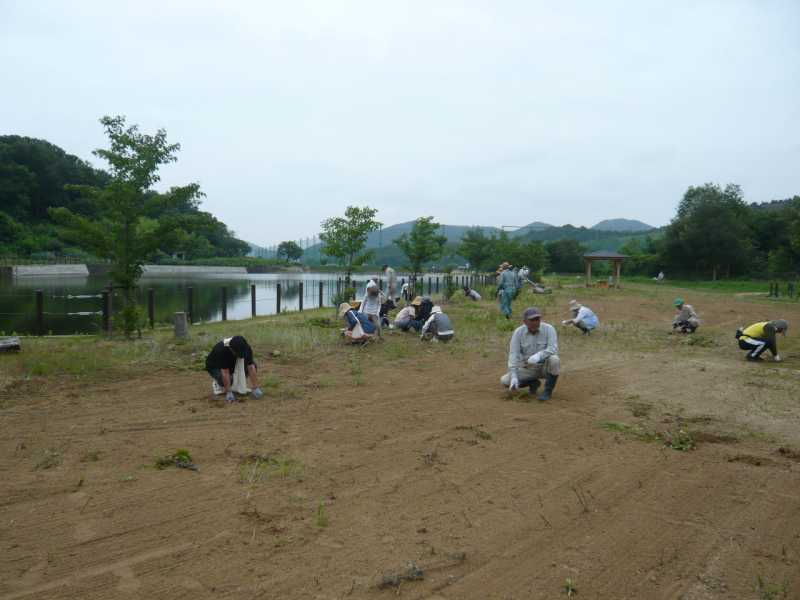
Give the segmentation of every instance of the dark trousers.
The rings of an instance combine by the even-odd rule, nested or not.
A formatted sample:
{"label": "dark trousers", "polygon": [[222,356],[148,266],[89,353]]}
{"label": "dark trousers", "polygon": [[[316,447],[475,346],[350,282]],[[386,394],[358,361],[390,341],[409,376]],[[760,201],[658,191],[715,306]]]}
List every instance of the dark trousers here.
{"label": "dark trousers", "polygon": [[770,341],[756,338],[750,338],[746,340],[740,337],[739,344],[740,349],[748,351],[747,356],[748,359],[758,359],[765,350],[769,348],[769,342]]}

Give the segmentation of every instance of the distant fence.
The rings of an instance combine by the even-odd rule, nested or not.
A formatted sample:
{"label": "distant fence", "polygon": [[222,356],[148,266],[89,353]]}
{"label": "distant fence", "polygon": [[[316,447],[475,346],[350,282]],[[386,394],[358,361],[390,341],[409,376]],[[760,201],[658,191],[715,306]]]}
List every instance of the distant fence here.
{"label": "distant fence", "polygon": [[[110,287],[96,292],[85,292],[75,295],[45,296],[44,290],[34,290],[33,330],[29,332],[16,332],[43,336],[47,334],[46,317],[100,317],[99,331],[112,335],[114,307],[114,289]],[[335,280],[298,281],[297,286],[297,310],[330,307],[337,300],[343,299],[347,290],[345,280],[340,278]],[[411,285],[405,298],[409,300],[415,295],[432,295],[444,292],[449,284],[456,289],[465,286],[482,288],[494,282],[494,278],[484,275],[463,275],[421,276],[415,282],[408,280]],[[259,297],[257,284],[249,284],[250,318],[286,312],[284,301],[285,289],[280,281],[274,285],[274,294],[269,294],[265,297]],[[48,312],[48,300],[96,300],[95,309],[76,312]],[[146,319],[150,329],[156,326],[157,295],[155,288],[148,288],[145,293]],[[197,319],[195,286],[186,286],[183,309],[190,324]],[[228,321],[229,291],[228,286],[219,286],[219,321]],[[406,278],[399,278],[396,293],[399,297]],[[25,316],[30,318],[30,313],[0,313],[0,315]],[[378,279],[379,286],[383,289],[383,279]],[[269,309],[264,310],[264,303],[270,303]],[[354,299],[351,288],[350,300]],[[13,294],[19,298],[23,295]]]}

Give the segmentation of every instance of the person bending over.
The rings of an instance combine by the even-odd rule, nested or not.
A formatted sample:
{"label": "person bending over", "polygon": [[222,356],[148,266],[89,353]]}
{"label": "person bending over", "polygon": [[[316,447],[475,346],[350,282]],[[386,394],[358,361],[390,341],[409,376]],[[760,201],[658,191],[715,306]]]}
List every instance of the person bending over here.
{"label": "person bending over", "polygon": [[[222,340],[213,347],[206,359],[205,368],[212,378],[214,383],[213,388],[215,393],[225,392],[226,402],[230,403],[237,401],[232,387],[240,393],[247,393],[246,381],[235,380],[236,372],[250,382],[253,397],[257,399],[262,397],[263,393],[258,382],[257,364],[254,362],[252,349],[244,337],[240,336],[234,336]],[[242,365],[237,365],[237,361],[242,361]]]}

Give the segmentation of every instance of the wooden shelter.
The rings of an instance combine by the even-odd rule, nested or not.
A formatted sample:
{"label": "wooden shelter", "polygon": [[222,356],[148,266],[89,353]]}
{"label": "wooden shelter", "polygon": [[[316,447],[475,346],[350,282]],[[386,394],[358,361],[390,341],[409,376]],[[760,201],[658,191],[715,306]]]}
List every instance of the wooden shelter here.
{"label": "wooden shelter", "polygon": [[604,250],[600,250],[583,255],[583,259],[585,264],[586,280],[586,286],[589,287],[592,285],[592,263],[596,261],[609,261],[613,263],[613,286],[619,289],[622,262],[629,256],[612,251]]}

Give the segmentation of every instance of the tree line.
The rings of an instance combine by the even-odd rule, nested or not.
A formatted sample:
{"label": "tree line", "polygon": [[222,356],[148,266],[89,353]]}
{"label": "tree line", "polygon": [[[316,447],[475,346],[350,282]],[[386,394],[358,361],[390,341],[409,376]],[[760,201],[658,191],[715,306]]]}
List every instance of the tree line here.
{"label": "tree line", "polygon": [[[95,221],[102,221],[108,214],[107,198],[100,194],[87,193],[88,189],[105,190],[115,184],[114,163],[109,163],[113,173],[92,167],[89,163],[44,140],[12,135],[0,136],[0,255],[22,256],[38,258],[53,255],[89,258],[90,249],[78,240],[67,239],[60,234],[57,224],[51,217],[50,209],[62,208],[78,216]],[[199,258],[244,256],[249,250],[249,244],[235,238],[226,225],[212,215],[199,209],[201,191],[196,185],[191,191],[169,192],[170,202],[162,202],[163,198],[150,188],[141,191],[148,201],[143,204],[138,227],[153,229],[161,225],[162,233],[167,232],[151,250],[147,260],[154,262],[174,257],[190,260]],[[102,124],[113,127],[115,135],[123,133],[124,119],[105,117]],[[112,156],[102,154],[113,150],[94,152],[99,157],[107,159]],[[151,140],[157,136],[145,136]]]}

